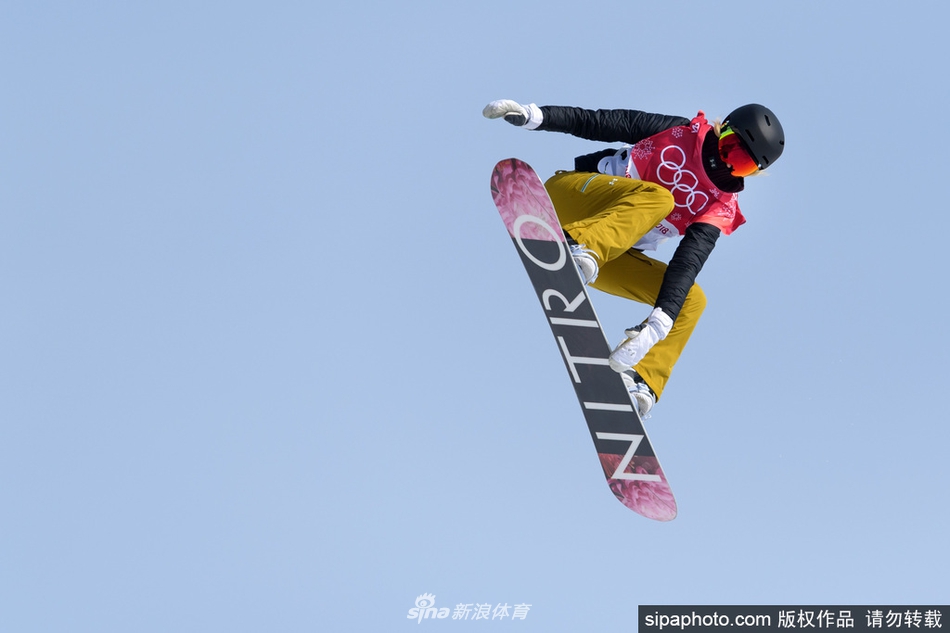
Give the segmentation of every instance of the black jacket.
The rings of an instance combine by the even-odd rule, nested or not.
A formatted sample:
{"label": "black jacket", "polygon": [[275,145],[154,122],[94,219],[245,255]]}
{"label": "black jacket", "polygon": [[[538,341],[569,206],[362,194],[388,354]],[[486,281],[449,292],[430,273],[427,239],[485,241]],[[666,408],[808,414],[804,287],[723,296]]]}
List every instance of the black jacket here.
{"label": "black jacket", "polygon": [[[589,110],[580,108],[557,106],[542,106],[543,120],[538,130],[561,132],[593,141],[634,144],[669,128],[691,124],[689,118],[655,114],[636,110],[618,109]],[[675,320],[679,313],[690,289],[713,249],[721,231],[712,225],[698,222],[689,226],[671,258],[655,305]],[[716,186],[725,192],[736,193],[744,188],[743,179],[733,176],[718,155],[718,141],[714,134],[708,134],[703,145],[703,159],[707,174]],[[618,151],[614,148],[576,157],[574,170],[596,172],[599,159]]]}

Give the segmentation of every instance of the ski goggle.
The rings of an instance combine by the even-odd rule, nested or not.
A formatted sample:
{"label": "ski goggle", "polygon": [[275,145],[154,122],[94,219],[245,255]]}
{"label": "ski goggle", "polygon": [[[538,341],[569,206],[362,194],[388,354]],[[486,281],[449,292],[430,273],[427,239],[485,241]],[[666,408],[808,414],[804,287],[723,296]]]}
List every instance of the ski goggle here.
{"label": "ski goggle", "polygon": [[757,163],[748,151],[739,136],[730,127],[723,127],[719,140],[719,149],[720,155],[724,161],[730,165],[732,169],[731,173],[735,176],[740,177],[748,176],[758,171],[759,167]]}

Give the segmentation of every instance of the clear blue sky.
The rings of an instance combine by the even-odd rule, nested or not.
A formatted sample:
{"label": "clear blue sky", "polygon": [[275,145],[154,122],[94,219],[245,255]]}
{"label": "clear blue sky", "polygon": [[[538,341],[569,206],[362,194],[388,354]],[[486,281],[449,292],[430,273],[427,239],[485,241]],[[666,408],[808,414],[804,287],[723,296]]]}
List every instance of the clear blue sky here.
{"label": "clear blue sky", "polygon": [[[638,604],[947,604],[948,595],[948,329],[944,324],[947,260],[948,44],[939,3],[793,2],[410,2],[401,3],[209,2],[4,3],[0,13],[0,630],[22,632],[386,631],[421,626],[406,616],[418,596],[431,592],[440,608],[466,603],[531,605],[523,621],[423,622],[434,629],[634,630]],[[607,488],[560,357],[488,193],[494,162],[517,155],[546,176],[601,145],[561,135],[523,131],[479,115],[486,102],[497,98],[586,107],[628,107],[669,114],[723,116],[740,103],[763,102],[779,113],[789,140],[783,159],[740,197],[749,224],[720,243],[700,278],[710,304],[648,427],[677,496],[681,514],[669,525],[642,519],[615,501]],[[612,339],[645,316],[647,309],[595,293],[594,302]]]}

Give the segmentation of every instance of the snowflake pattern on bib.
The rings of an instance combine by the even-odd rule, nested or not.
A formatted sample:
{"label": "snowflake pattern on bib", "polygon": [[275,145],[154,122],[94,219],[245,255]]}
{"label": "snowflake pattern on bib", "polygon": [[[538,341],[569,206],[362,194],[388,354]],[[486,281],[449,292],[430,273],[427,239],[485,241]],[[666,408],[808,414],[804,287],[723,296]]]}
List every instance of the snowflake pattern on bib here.
{"label": "snowflake pattern on bib", "polygon": [[632,156],[639,159],[647,158],[653,154],[654,148],[654,143],[649,137],[635,144],[631,149]]}

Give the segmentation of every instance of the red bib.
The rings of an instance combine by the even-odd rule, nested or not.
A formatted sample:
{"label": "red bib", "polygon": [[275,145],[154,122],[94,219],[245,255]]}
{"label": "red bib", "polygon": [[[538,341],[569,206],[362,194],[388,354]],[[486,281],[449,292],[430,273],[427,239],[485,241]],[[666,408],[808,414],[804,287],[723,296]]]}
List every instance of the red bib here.
{"label": "red bib", "polygon": [[662,185],[673,193],[675,209],[658,225],[640,240],[634,248],[645,250],[653,250],[666,239],[684,234],[687,227],[694,222],[703,222],[717,227],[727,236],[746,221],[738,208],[737,194],[721,192],[707,176],[703,166],[702,153],[703,140],[712,129],[701,110],[689,125],[671,128],[641,141],[629,148],[626,176]]}

